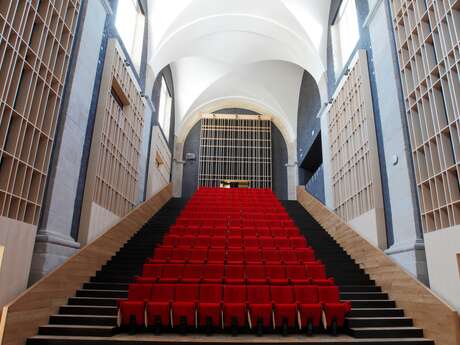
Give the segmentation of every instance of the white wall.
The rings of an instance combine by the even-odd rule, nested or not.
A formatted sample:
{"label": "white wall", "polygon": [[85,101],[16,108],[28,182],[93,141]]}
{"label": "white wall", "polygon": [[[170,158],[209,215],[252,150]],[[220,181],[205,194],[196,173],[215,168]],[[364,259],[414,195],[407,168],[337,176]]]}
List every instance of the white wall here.
{"label": "white wall", "polygon": [[424,235],[428,272],[431,289],[437,293],[456,309],[460,313],[460,269],[457,255],[460,254],[460,226],[453,227],[428,233]]}

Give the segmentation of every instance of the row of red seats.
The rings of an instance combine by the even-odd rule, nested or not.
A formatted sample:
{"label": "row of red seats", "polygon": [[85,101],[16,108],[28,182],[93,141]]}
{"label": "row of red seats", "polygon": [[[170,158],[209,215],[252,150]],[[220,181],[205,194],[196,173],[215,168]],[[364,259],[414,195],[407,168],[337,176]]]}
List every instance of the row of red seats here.
{"label": "row of red seats", "polygon": [[321,285],[334,285],[334,279],[326,277],[325,269],[323,264],[313,262],[306,265],[282,265],[278,264],[272,265],[253,264],[243,265],[205,264],[144,264],[143,269],[142,276],[136,278],[136,283],[186,283],[190,284],[195,283],[221,283],[237,285],[243,284],[256,285],[270,284],[275,285],[297,285],[301,284],[306,285],[310,284]]}
{"label": "row of red seats", "polygon": [[220,327],[225,328],[244,327],[255,328],[259,330],[265,329],[285,327],[311,328],[320,326],[322,314],[324,313],[327,327],[331,326],[334,322],[339,326],[343,326],[345,314],[350,310],[350,303],[340,301],[338,288],[334,286],[323,287],[309,286],[270,286],[266,285],[256,286],[220,285],[148,284],[130,284],[128,292],[128,299],[119,301],[121,324],[129,324],[134,322],[140,327],[149,326],[158,328],[187,326],[195,328],[202,327]]}
{"label": "row of red seats", "polygon": [[275,228],[263,227],[249,227],[245,228],[235,227],[228,227],[224,226],[220,227],[196,226],[183,226],[173,225],[167,234],[184,235],[193,235],[220,236],[235,235],[245,237],[249,236],[254,236],[258,237],[263,236],[285,236],[289,237],[294,236],[300,236],[300,231],[295,227],[279,227]]}
{"label": "row of red seats", "polygon": [[251,236],[243,237],[240,235],[216,236],[202,235],[179,235],[171,234],[166,236],[163,241],[163,246],[182,247],[208,247],[210,246],[215,248],[228,247],[252,247],[275,248],[303,248],[308,246],[305,237],[297,235],[296,237],[280,236],[261,236],[263,237]]}
{"label": "row of red seats", "polygon": [[279,219],[275,220],[271,219],[255,219],[251,217],[247,219],[234,217],[227,219],[223,217],[213,218],[196,218],[182,217],[177,220],[175,224],[179,226],[192,226],[221,227],[236,227],[243,228],[266,227],[270,228],[285,227],[295,227],[295,223],[290,219]]}
{"label": "row of red seats", "polygon": [[314,251],[310,248],[282,249],[275,248],[261,249],[256,248],[234,249],[217,248],[211,247],[210,249],[206,248],[158,247],[155,251],[153,257],[147,261],[150,263],[200,263],[204,262],[213,263],[241,264],[247,262],[274,263],[283,263],[287,264],[304,263],[315,261]]}

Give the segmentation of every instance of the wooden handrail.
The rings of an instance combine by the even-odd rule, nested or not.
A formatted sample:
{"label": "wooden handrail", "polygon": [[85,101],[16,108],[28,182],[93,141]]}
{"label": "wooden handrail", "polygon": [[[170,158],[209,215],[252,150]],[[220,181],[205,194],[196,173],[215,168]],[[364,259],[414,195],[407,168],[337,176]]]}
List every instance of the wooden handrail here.
{"label": "wooden handrail", "polygon": [[57,312],[60,306],[66,303],[69,297],[73,296],[78,288],[100,269],[114,254],[118,250],[155,214],[172,198],[172,188],[170,184],[148,200],[138,206],[111,228],[80,250],[62,265],[36,283],[14,300],[3,308],[0,326],[0,345],[23,345],[28,337],[36,335],[39,327],[47,323],[50,315]]}
{"label": "wooden handrail", "polygon": [[460,345],[460,319],[458,313],[432,291],[412,276],[385,254],[362,237],[349,225],[310,194],[302,187],[297,188],[297,200],[334,239],[376,282],[391,298],[395,300],[398,306],[404,309],[407,315],[413,319],[416,326],[422,328],[425,336],[435,341],[437,345]]}

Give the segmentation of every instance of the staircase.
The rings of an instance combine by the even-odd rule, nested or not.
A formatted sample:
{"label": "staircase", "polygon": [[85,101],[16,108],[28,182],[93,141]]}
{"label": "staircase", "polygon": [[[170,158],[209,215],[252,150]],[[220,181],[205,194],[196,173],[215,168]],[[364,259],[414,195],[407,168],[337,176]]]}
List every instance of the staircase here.
{"label": "staircase", "polygon": [[427,344],[433,342],[423,339],[423,330],[413,326],[413,320],[404,316],[404,311],[396,306],[395,301],[389,299],[388,295],[376,284],[333,239],[305,210],[297,201],[284,201],[283,204],[291,218],[296,222],[302,232],[308,239],[310,245],[314,248],[316,256],[325,264],[328,276],[333,276],[341,291],[341,299],[351,301],[352,309],[347,319],[350,335],[356,338],[414,339],[417,344]]}
{"label": "staircase", "polygon": [[[160,242],[164,234],[173,223],[186,203],[186,199],[172,199],[134,236],[86,283],[76,293],[75,297],[69,298],[67,305],[61,306],[58,313],[50,316],[49,324],[41,326],[37,335],[28,339],[27,345],[102,344],[116,344],[120,341],[131,344],[144,344],[148,342],[175,342],[166,336],[141,339],[134,337],[118,341],[114,336],[116,332],[117,312],[116,301],[120,298],[126,298],[128,285],[141,270],[146,257],[151,256],[155,245]],[[251,338],[244,342],[242,338],[237,338],[232,341],[255,344],[267,342],[320,344],[325,343],[338,345],[355,343],[378,344],[434,345],[433,341],[424,339],[422,329],[414,327],[411,319],[404,316],[404,311],[398,307],[339,246],[297,202],[287,201],[283,203],[288,212],[308,238],[309,243],[315,251],[317,257],[325,263],[328,276],[333,276],[340,287],[342,299],[351,301],[353,309],[347,319],[350,335],[356,339],[328,338],[324,340],[320,337],[308,338],[304,336],[283,338],[267,336],[261,339]],[[200,343],[221,342],[217,336],[205,338],[194,338],[193,342]],[[227,338],[225,342],[232,342],[231,338]]]}

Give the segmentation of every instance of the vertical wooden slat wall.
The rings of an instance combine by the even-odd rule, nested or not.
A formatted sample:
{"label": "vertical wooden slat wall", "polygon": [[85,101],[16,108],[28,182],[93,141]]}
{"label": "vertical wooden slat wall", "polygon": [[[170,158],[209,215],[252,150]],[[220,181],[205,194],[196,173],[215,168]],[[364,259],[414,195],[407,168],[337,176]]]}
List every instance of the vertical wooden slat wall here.
{"label": "vertical wooden slat wall", "polygon": [[108,44],[96,115],[88,167],[82,216],[81,229],[85,234],[91,217],[91,204],[95,203],[119,217],[126,215],[137,204],[138,198],[139,163],[144,123],[144,101],[141,95],[141,91],[129,66],[125,63],[126,59],[116,39],[111,39]]}
{"label": "vertical wooden slat wall", "polygon": [[460,0],[392,0],[393,23],[399,61],[405,107],[419,197],[423,230],[428,232],[460,224],[460,81],[459,77],[460,59]]}
{"label": "vertical wooden slat wall", "polygon": [[219,187],[223,180],[248,180],[251,188],[272,188],[272,151],[271,128],[271,118],[266,116],[229,115],[212,115],[203,115],[201,122],[199,186],[214,187]]}
{"label": "vertical wooden slat wall", "polygon": [[0,215],[31,224],[38,223],[44,192],[61,100],[80,8],[80,0],[34,0],[8,1],[0,1]]}
{"label": "vertical wooden slat wall", "polygon": [[383,206],[377,144],[375,130],[374,117],[367,59],[367,53],[363,50],[359,50],[349,68],[349,73],[344,78],[335,95],[329,111],[328,124],[328,132],[330,143],[332,184],[333,188],[334,208],[337,214],[347,221],[356,218],[372,209],[382,209]]}

